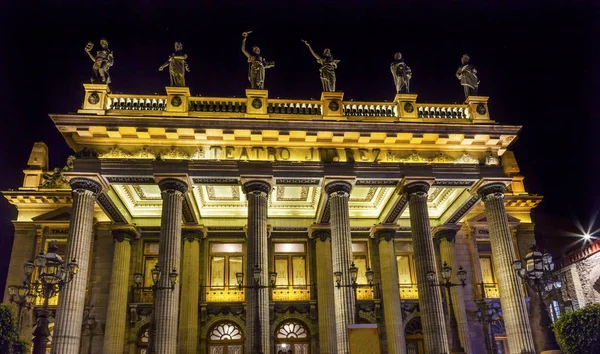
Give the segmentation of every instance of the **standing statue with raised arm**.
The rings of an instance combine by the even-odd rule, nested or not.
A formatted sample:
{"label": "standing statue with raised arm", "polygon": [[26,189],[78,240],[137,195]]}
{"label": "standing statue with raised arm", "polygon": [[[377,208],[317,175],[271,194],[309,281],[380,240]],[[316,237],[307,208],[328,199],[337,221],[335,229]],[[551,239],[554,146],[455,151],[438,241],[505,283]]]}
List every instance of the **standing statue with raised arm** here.
{"label": "standing statue with raised arm", "polygon": [[324,49],[323,56],[319,56],[312,48],[310,44],[306,40],[302,40],[309,49],[311,53],[317,61],[321,66],[319,70],[323,88],[323,92],[335,92],[336,80],[336,73],[337,65],[341,60],[334,60],[332,56],[331,52],[329,48]]}
{"label": "standing statue with raised arm", "polygon": [[461,65],[458,69],[456,73],[456,77],[460,82],[463,87],[465,95],[465,98],[467,98],[471,95],[477,95],[478,86],[480,82],[477,76],[477,71],[475,67],[470,63],[470,57],[466,54],[464,54],[461,59]]}
{"label": "standing statue with raised arm", "polygon": [[390,68],[393,75],[394,80],[396,88],[397,94],[404,93],[409,93],[409,88],[410,80],[412,76],[412,72],[409,66],[405,64],[401,53],[397,52],[394,56],[394,61],[391,63]]}
{"label": "standing statue with raised arm", "polygon": [[97,83],[110,84],[111,80],[109,73],[110,68],[114,65],[114,58],[113,53],[108,47],[108,43],[106,39],[102,38],[100,42],[101,49],[97,51],[95,57],[91,54],[94,44],[89,41],[84,49],[90,58],[94,63],[93,67],[94,75],[91,79],[91,83]]}
{"label": "standing statue with raised arm", "polygon": [[247,38],[251,31],[243,32],[242,35],[243,39],[241,48],[242,52],[246,55],[249,66],[248,77],[250,84],[251,89],[257,89],[264,90],[265,72],[266,69],[271,68],[275,66],[274,62],[268,62],[265,58],[260,55],[260,48],[254,45],[251,53],[246,50],[246,42]]}
{"label": "standing statue with raised arm", "polygon": [[183,53],[183,48],[182,43],[178,42],[174,42],[174,47],[175,51],[164,64],[159,67],[159,71],[163,71],[165,67],[169,66],[170,80],[170,86],[175,87],[185,87],[185,71],[190,72],[189,66],[186,61],[188,55]]}

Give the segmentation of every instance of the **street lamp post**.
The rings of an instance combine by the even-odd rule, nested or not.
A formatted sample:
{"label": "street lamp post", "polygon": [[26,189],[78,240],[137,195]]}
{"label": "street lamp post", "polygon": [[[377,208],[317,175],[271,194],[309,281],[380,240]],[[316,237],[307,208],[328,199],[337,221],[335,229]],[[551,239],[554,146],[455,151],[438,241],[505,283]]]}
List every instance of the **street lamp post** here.
{"label": "street lamp post", "polygon": [[[353,290],[355,301],[355,323],[358,324],[360,316],[359,315],[360,307],[358,303],[358,298],[357,291],[359,284],[357,283],[358,273],[358,269],[352,261],[349,271],[351,278],[351,284],[342,284],[342,272],[340,271],[334,272],[335,286],[338,288],[351,287]],[[378,289],[377,287],[379,284],[373,283],[374,273],[371,268],[367,268],[365,275],[369,283],[370,288],[376,287],[375,298],[379,298],[377,293]]]}
{"label": "street lamp post", "polygon": [[[27,309],[36,296],[41,296],[43,299],[43,306],[37,315],[36,327],[33,333],[34,337],[33,342],[33,354],[45,354],[50,334],[48,316],[48,307],[49,299],[55,296],[63,289],[65,285],[71,281],[76,274],[78,269],[78,265],[75,259],[66,264],[57,253],[56,241],[52,241],[49,246],[46,254],[41,253],[32,260],[28,261],[24,267],[26,278],[23,286],[16,288],[16,295],[24,294]],[[33,273],[37,268],[36,279],[31,279]]]}
{"label": "street lamp post", "polygon": [[244,286],[243,283],[244,272],[236,272],[236,278],[238,285],[238,289],[246,288],[255,289],[255,314],[253,324],[255,336],[252,348],[252,354],[263,354],[262,341],[262,334],[259,316],[259,289],[274,288],[276,283],[277,272],[270,272],[269,277],[270,285],[261,285],[261,274],[262,270],[259,265],[255,265],[253,271],[253,276],[254,284]]}
{"label": "street lamp post", "polygon": [[174,290],[178,279],[178,274],[175,268],[173,268],[169,275],[170,286],[166,287],[161,287],[157,285],[161,277],[161,269],[157,263],[151,271],[152,285],[148,287],[143,287],[143,274],[139,273],[134,274],[134,284],[132,287],[132,291],[139,291],[150,290],[152,293],[152,308],[150,320],[150,326],[148,342],[148,354],[154,354],[155,325],[155,300],[157,291],[162,290]]}
{"label": "street lamp post", "polygon": [[92,343],[93,339],[96,335],[95,330],[98,324],[95,320],[95,318],[90,316],[90,314],[91,308],[89,308],[84,316],[84,318],[82,328],[83,330],[88,332],[89,334],[89,339],[88,343],[87,354],[91,354],[92,352]]}
{"label": "street lamp post", "polygon": [[477,320],[483,324],[484,332],[485,339],[487,352],[490,354],[497,354],[497,347],[494,333],[491,325],[501,317],[501,311],[499,307],[493,305],[488,303],[483,300],[478,300],[477,303],[478,310],[476,311]]}
{"label": "street lamp post", "polygon": [[544,301],[544,294],[551,294],[554,289],[560,289],[562,285],[561,281],[553,277],[552,273],[555,266],[549,253],[542,254],[535,243],[531,248],[531,252],[529,252],[523,260],[515,260],[512,267],[523,280],[537,295],[539,299],[540,325],[544,335],[544,342],[543,351],[556,351],[560,350],[554,333],[550,327],[552,323],[549,313]]}
{"label": "street lamp post", "polygon": [[449,305],[450,324],[452,339],[452,346],[451,353],[462,354],[466,353],[461,345],[458,330],[458,326],[453,306],[453,301],[450,290],[452,287],[461,286],[466,286],[466,272],[460,265],[457,274],[460,284],[453,283],[450,281],[452,269],[445,261],[442,270],[442,275],[443,281],[438,283],[435,272],[431,271],[427,273],[427,278],[431,286],[438,286],[446,288]]}
{"label": "street lamp post", "polygon": [[31,302],[33,301],[34,295],[32,295],[30,290],[29,281],[31,273],[27,274],[27,268],[26,271],[27,280],[22,283],[22,285],[18,286],[13,285],[8,287],[9,301],[16,304],[18,310],[17,314],[17,318],[18,330],[20,331],[22,323],[22,309],[24,308],[27,310],[31,309]]}

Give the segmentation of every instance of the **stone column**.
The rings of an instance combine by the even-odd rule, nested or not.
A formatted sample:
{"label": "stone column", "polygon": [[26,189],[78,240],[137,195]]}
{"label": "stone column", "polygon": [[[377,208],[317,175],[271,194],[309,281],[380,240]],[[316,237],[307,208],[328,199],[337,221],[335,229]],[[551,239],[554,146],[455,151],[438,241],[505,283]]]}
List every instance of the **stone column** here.
{"label": "stone column", "polygon": [[[457,273],[460,266],[456,260],[455,247],[455,240],[459,227],[445,226],[435,228],[434,233],[435,240],[439,242],[440,258],[440,264],[443,265],[445,261],[452,269],[452,272],[450,281],[456,284],[460,283],[457,277]],[[450,291],[452,298],[454,311],[456,318],[461,345],[466,353],[473,353],[469,335],[468,321],[464,299],[463,288],[459,287],[452,287]],[[470,265],[465,265],[468,269]]]}
{"label": "stone column", "polygon": [[[246,194],[248,203],[247,252],[247,258],[245,279],[247,285],[254,285],[253,270],[257,264],[261,270],[261,285],[268,285],[269,280],[268,257],[268,197],[272,187],[266,180],[249,180],[243,184],[243,189]],[[269,288],[256,289],[248,288],[246,292],[246,339],[246,353],[254,353],[255,341],[260,340],[262,353],[270,353],[270,341]]]}
{"label": "stone column", "polygon": [[380,229],[375,232],[375,237],[379,243],[380,272],[381,278],[381,286],[383,301],[383,309],[386,328],[386,335],[389,354],[406,354],[406,346],[404,334],[404,328],[402,316],[402,306],[400,300],[397,263],[394,247],[394,241],[395,229]]}
{"label": "stone column", "polygon": [[175,353],[177,349],[178,319],[179,309],[179,285],[171,289],[169,274],[174,268],[180,274],[181,229],[182,219],[182,203],[184,195],[187,191],[188,187],[187,183],[179,179],[169,178],[160,180],[158,184],[161,191],[163,204],[162,208],[160,238],[159,243],[159,257],[158,264],[162,273],[157,286],[161,289],[155,290],[155,322],[154,353],[159,354],[168,354]]}
{"label": "stone column", "polygon": [[78,353],[80,345],[85,298],[85,294],[88,278],[89,263],[93,229],[94,206],[97,195],[101,192],[102,188],[100,184],[92,180],[83,178],[73,178],[70,182],[73,192],[73,203],[69,229],[69,236],[65,261],[76,260],[79,267],[78,272],[71,282],[65,285],[59,296],[59,302],[56,312],[56,317],[51,354],[73,353]]}
{"label": "stone column", "polygon": [[445,354],[449,352],[448,342],[440,289],[429,285],[426,274],[431,271],[435,272],[437,278],[437,268],[429,218],[427,204],[429,186],[428,182],[412,182],[404,187],[403,193],[406,193],[409,201],[409,208],[411,228],[420,308],[423,330],[425,352],[429,354]]}
{"label": "stone column", "polygon": [[114,240],[114,246],[110,286],[106,322],[107,324],[104,335],[103,352],[107,354],[123,352],[125,343],[125,335],[129,284],[129,272],[131,256],[131,242],[137,235],[135,231],[131,229],[114,229],[112,233]]}
{"label": "stone column", "polygon": [[203,231],[199,228],[184,228],[182,232],[183,238],[183,261],[181,273],[181,289],[179,329],[178,353],[183,353],[196,354],[198,345],[199,334],[198,333],[198,304],[200,287],[199,286],[200,250],[200,243],[203,237]]}
{"label": "stone column", "polygon": [[[329,199],[331,218],[331,240],[333,272],[341,272],[341,284],[345,286],[334,289],[334,300],[335,310],[337,347],[338,353],[349,353],[348,331],[347,326],[355,322],[355,307],[356,301],[353,289],[348,286],[352,284],[349,270],[353,261],[349,211],[348,203],[352,185],[346,181],[334,181],[324,186]],[[332,279],[335,276],[331,274]]]}
{"label": "stone column", "polygon": [[320,229],[313,232],[312,236],[315,241],[316,247],[316,280],[317,292],[319,339],[319,345],[320,353],[325,354],[337,354],[337,348],[336,327],[335,318],[334,295],[335,291],[334,284],[331,243],[331,230]]}
{"label": "stone column", "polygon": [[502,183],[491,183],[480,188],[478,192],[485,204],[486,215],[489,228],[491,246],[493,254],[493,261],[498,283],[503,316],[510,353],[535,353],[533,339],[521,281],[512,267],[513,261],[517,258],[509,227],[507,214],[504,205],[504,193],[506,186]]}

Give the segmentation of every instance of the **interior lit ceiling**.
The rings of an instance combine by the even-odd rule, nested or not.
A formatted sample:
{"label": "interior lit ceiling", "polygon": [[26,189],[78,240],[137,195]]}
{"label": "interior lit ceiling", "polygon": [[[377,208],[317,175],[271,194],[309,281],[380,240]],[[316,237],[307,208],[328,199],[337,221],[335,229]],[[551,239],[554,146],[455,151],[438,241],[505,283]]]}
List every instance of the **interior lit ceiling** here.
{"label": "interior lit ceiling", "polygon": [[[276,184],[270,196],[269,203],[269,218],[316,218],[321,198],[325,198],[320,180],[309,184]],[[200,217],[209,217],[238,218],[247,217],[247,201],[240,185],[230,184],[222,185],[214,184],[198,184],[193,186],[192,195],[200,213]],[[159,218],[161,214],[162,201],[158,185],[112,185],[114,190],[133,218]],[[350,218],[378,218],[390,200],[394,196],[395,186],[354,186],[349,202]],[[429,192],[428,202],[429,214],[431,218],[438,218],[451,207],[463,190],[462,188],[444,188],[432,187]],[[400,218],[406,218],[410,216],[407,207]]]}

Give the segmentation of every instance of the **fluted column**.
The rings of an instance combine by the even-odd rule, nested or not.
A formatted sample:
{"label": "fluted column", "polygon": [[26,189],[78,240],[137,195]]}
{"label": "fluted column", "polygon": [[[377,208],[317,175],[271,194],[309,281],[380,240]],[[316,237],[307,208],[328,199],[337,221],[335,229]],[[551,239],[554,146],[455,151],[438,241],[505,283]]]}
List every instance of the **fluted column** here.
{"label": "fluted column", "polygon": [[[446,227],[442,226],[434,229],[434,239],[439,242],[440,258],[440,262],[443,266],[444,262],[453,269],[450,281],[456,284],[461,283],[457,278],[457,274],[459,265],[456,259],[455,246],[455,240],[459,227]],[[463,291],[463,287],[452,287],[450,291],[452,298],[454,311],[458,327],[458,331],[461,344],[466,353],[473,353],[469,335],[468,321],[464,299]]]}
{"label": "fluted column", "polygon": [[155,291],[155,345],[154,350],[156,354],[171,354],[176,352],[177,345],[179,303],[179,294],[180,290],[178,285],[171,289],[169,274],[173,269],[180,273],[181,232],[183,195],[187,192],[188,184],[181,180],[170,178],[160,180],[158,184],[161,191],[162,201],[161,227],[159,245],[159,257],[158,264],[162,273],[157,285],[159,289]]}
{"label": "fluted column", "polygon": [[[329,199],[331,217],[330,221],[331,227],[331,241],[333,272],[341,272],[341,284],[346,286],[334,289],[334,300],[335,310],[337,347],[338,353],[349,353],[348,331],[347,326],[354,323],[356,301],[353,289],[347,285],[352,284],[351,276],[349,270],[352,263],[352,248],[349,209],[348,203],[352,186],[349,182],[343,181],[334,181],[324,186]],[[335,275],[331,274],[332,280]]]}
{"label": "fluted column", "polygon": [[502,183],[491,183],[480,188],[478,192],[485,204],[486,216],[489,228],[490,242],[493,254],[493,261],[498,283],[503,316],[510,353],[535,353],[533,339],[526,304],[523,294],[521,281],[512,267],[512,263],[516,258],[515,251],[509,227],[507,214],[504,205],[504,193],[506,186]]}
{"label": "fluted column", "polygon": [[334,285],[331,243],[331,230],[320,229],[313,232],[312,235],[315,241],[316,251],[316,277],[318,310],[319,342],[320,354],[337,354],[337,349],[336,327],[335,318],[334,295],[335,290]]}
{"label": "fluted column", "polygon": [[[253,284],[253,270],[257,264],[261,270],[261,285],[268,285],[268,235],[268,196],[271,190],[271,186],[266,180],[250,180],[243,184],[243,189],[246,194],[248,203],[247,251],[246,280],[247,285]],[[248,333],[246,337],[246,353],[254,353],[255,340],[261,340],[261,353],[270,353],[269,297],[269,288],[260,289],[246,289],[246,329]],[[258,322],[256,317],[258,314]]]}
{"label": "fluted column", "polygon": [[73,178],[70,182],[73,192],[73,203],[69,229],[69,235],[66,262],[75,259],[79,266],[78,272],[71,282],[65,285],[60,293],[53,336],[53,340],[51,353],[55,354],[72,353],[78,353],[80,346],[86,286],[88,281],[89,262],[93,227],[93,219],[95,199],[102,189],[100,183],[84,178]]}
{"label": "fluted column", "polygon": [[437,278],[437,270],[434,247],[429,218],[427,204],[429,186],[428,182],[413,182],[405,186],[403,192],[407,194],[409,202],[409,208],[417,281],[420,309],[424,339],[425,352],[429,354],[447,354],[449,350],[441,295],[439,287],[430,287],[427,277],[427,272],[431,271],[435,272]]}
{"label": "fluted column", "polygon": [[124,335],[126,326],[127,306],[129,283],[128,283],[131,254],[131,242],[136,236],[136,232],[131,229],[114,229],[112,233],[114,240],[114,246],[113,257],[106,322],[107,324],[104,335],[103,353],[110,354],[123,352],[125,343],[125,339]]}
{"label": "fluted column", "polygon": [[185,354],[183,353],[197,354],[198,340],[199,336],[198,331],[198,307],[199,289],[200,247],[200,243],[204,235],[202,229],[198,228],[184,228],[182,232],[183,242],[183,263],[181,273],[181,291],[180,308],[178,353]]}
{"label": "fluted column", "polygon": [[402,309],[399,290],[397,262],[394,247],[394,239],[395,229],[380,229],[375,232],[375,236],[379,243],[379,250],[381,282],[381,287],[383,299],[383,309],[386,328],[386,335],[389,354],[406,354],[406,346],[404,334],[404,327],[402,317]]}

